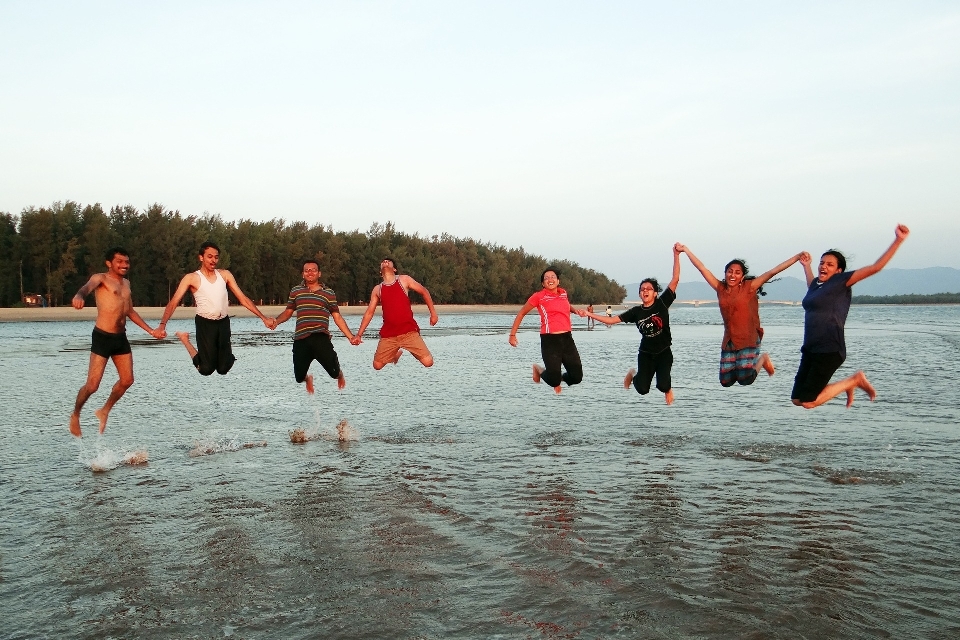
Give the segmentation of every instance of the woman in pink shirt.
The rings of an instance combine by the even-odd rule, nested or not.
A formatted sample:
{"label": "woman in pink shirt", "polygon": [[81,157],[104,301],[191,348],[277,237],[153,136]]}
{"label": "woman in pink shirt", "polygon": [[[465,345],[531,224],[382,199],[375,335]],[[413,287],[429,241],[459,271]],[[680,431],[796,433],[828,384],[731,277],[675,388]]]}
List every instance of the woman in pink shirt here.
{"label": "woman in pink shirt", "polygon": [[[583,377],[582,367],[580,357],[572,336],[571,313],[577,313],[570,305],[566,291],[559,287],[559,271],[554,267],[548,267],[541,275],[543,289],[532,295],[517,314],[510,333],[509,342],[512,347],[517,347],[517,331],[524,316],[536,307],[540,316],[541,352],[545,367],[533,364],[533,380],[538,384],[542,380],[554,389],[558,395],[561,391],[561,382],[566,382],[568,386],[580,383]],[[561,373],[561,367],[566,371]]]}

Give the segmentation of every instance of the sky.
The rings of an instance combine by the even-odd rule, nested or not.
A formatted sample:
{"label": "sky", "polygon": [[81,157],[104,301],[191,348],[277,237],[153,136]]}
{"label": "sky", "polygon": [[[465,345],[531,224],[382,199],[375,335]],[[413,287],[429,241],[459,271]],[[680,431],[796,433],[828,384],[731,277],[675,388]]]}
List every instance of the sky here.
{"label": "sky", "polygon": [[[0,211],[12,214],[58,201],[145,206],[158,202],[185,215],[219,214],[226,220],[302,220],[348,231],[390,221],[402,232],[427,236],[446,233],[578,262],[627,284],[648,276],[670,277],[672,243],[681,241],[718,272],[731,257],[746,257],[755,273],[802,251],[845,250],[853,267],[873,262],[889,245],[900,221],[913,231],[890,267],[960,266],[960,5],[955,2],[319,2],[0,2]],[[697,275],[686,262],[682,281]]]}

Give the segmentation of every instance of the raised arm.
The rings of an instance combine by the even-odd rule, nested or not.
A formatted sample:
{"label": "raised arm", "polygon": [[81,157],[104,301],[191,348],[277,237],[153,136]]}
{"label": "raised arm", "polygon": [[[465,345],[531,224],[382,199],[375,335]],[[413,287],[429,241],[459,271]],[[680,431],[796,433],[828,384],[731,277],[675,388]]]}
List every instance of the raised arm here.
{"label": "raised arm", "polygon": [[200,284],[196,280],[199,276],[195,273],[188,273],[182,279],[173,295],[164,310],[158,328],[165,331],[165,327],[167,322],[180,302],[191,286],[195,288]]}
{"label": "raised arm", "polygon": [[422,296],[430,313],[430,325],[433,326],[437,324],[438,318],[432,299],[427,289],[413,278],[409,276],[400,276],[401,282],[408,290],[412,290]]}
{"label": "raised arm", "polygon": [[875,263],[855,270],[847,282],[848,287],[852,286],[858,282],[877,273],[884,268],[905,240],[909,234],[909,230],[905,225],[899,224],[895,230],[895,238],[893,242],[890,246]]}
{"label": "raised arm", "polygon": [[[672,278],[667,287],[669,289],[675,293],[677,287],[679,282],[680,274],[680,259],[679,257],[684,247],[679,243],[675,243],[673,250],[673,271]],[[713,289],[716,289],[715,284]]]}
{"label": "raised arm", "polygon": [[93,275],[76,293],[72,300],[72,305],[75,309],[79,310],[84,307],[86,296],[95,290],[103,281],[104,274],[99,273]]}
{"label": "raised arm", "polygon": [[350,331],[349,327],[346,322],[342,316],[339,312],[332,312],[331,316],[337,326],[346,337],[352,343],[355,337],[353,333]]}
{"label": "raised arm", "polygon": [[804,270],[805,277],[807,288],[813,282],[814,276],[811,265],[812,261],[812,256],[806,252],[802,252],[801,256],[799,260]]}
{"label": "raised arm", "polygon": [[378,284],[373,289],[370,296],[370,300],[367,308],[362,318],[360,325],[356,334],[350,343],[358,346],[362,341],[362,335],[371,321],[375,313],[376,308],[379,302],[380,285]]}
{"label": "raised arm", "polygon": [[242,291],[239,287],[232,273],[225,269],[220,269],[220,273],[226,282],[227,286],[237,299],[241,305],[256,315],[264,324],[268,329],[275,329],[275,321],[271,318],[266,317],[259,309]]}
{"label": "raised arm", "polygon": [[[674,244],[675,257],[680,253],[686,253],[690,261],[701,274],[709,286],[716,291],[721,283],[690,250],[684,245],[680,243]],[[678,270],[678,261],[676,261],[677,269]]]}
{"label": "raised arm", "polygon": [[801,252],[783,262],[757,277],[748,281],[751,290],[755,291],[773,277],[799,261],[805,252]]}
{"label": "raised arm", "polygon": [[517,347],[517,332],[523,318],[526,315],[536,307],[528,303],[525,303],[516,316],[510,331],[509,340],[508,338],[509,344],[513,347]]}

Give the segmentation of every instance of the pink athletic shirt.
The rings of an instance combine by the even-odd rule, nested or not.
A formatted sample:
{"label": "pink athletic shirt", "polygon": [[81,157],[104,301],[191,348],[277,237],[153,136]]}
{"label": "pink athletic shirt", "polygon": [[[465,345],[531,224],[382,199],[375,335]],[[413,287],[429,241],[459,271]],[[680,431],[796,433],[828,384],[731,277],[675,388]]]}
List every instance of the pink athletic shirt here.
{"label": "pink athletic shirt", "polygon": [[570,306],[566,291],[558,287],[555,294],[546,289],[536,292],[528,299],[527,303],[537,308],[541,320],[540,334],[552,334],[572,332],[572,325],[570,317]]}

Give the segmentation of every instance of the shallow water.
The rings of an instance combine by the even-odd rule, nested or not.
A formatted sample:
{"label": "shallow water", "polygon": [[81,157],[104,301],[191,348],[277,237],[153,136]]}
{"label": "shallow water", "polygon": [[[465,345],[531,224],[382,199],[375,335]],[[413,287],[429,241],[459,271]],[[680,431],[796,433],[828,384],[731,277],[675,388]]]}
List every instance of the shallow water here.
{"label": "shallow water", "polygon": [[[747,388],[722,389],[716,381],[721,331],[717,308],[673,308],[676,405],[620,387],[624,371],[635,364],[637,331],[623,326],[574,334],[585,365],[585,383],[557,395],[529,380],[530,364],[540,359],[534,317],[529,319],[517,350],[507,346],[508,315],[445,316],[424,334],[437,362],[429,371],[409,357],[377,373],[369,366],[377,340],[371,334],[359,348],[335,338],[348,385],[341,393],[316,364],[317,394],[311,397],[293,382],[289,331],[270,334],[254,319],[234,319],[236,365],[227,377],[197,375],[179,344],[158,344],[132,325],[136,383],[114,409],[105,436],[97,437],[94,414],[117,377],[111,368],[83,413],[84,439],[78,442],[67,433],[66,420],[86,372],[90,323],[0,324],[0,379],[4,396],[0,445],[0,637],[565,638],[795,638],[956,637],[959,633],[960,436],[956,391],[960,376],[960,307],[853,307],[848,323],[848,359],[840,374],[864,368],[880,393],[874,404],[861,395],[849,411],[839,399],[813,412],[796,409],[788,399],[802,334],[802,309],[769,305],[761,310],[777,375]],[[316,436],[301,445],[289,441],[295,428]],[[126,455],[146,451],[145,464],[124,464]],[[339,441],[336,425],[346,419],[352,438]],[[95,461],[117,463],[102,472],[91,471]],[[172,322],[170,333],[191,323]]]}

